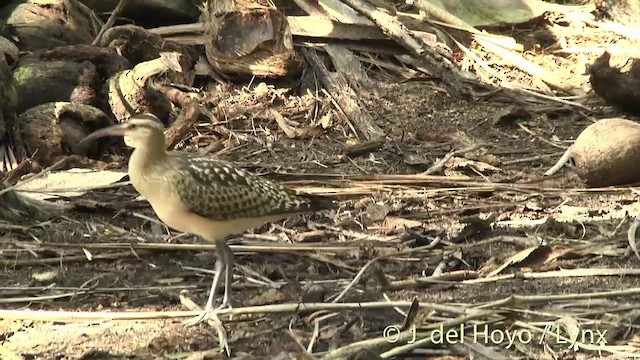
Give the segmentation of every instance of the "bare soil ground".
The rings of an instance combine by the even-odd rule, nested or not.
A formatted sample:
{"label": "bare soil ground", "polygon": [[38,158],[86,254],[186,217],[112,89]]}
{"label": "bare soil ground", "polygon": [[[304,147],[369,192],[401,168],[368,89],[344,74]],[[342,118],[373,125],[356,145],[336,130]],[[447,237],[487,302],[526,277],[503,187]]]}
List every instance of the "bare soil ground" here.
{"label": "bare soil ground", "polygon": [[[553,117],[541,116],[517,123],[495,123],[506,108],[453,99],[428,82],[382,85],[385,101],[374,108],[378,122],[392,140],[371,152],[346,159],[340,156],[348,126],[337,118],[324,136],[314,139],[287,139],[273,122],[238,123],[236,133],[258,141],[236,141],[247,145],[223,155],[257,172],[277,172],[268,176],[308,190],[338,189],[339,209],[327,214],[316,214],[264,226],[230,244],[262,244],[269,252],[237,251],[233,299],[236,307],[273,304],[329,302],[342,291],[368,261],[380,254],[392,254],[432,243],[435,237],[442,239],[431,248],[378,260],[340,302],[407,301],[448,305],[453,309],[471,309],[484,304],[492,313],[467,320],[455,320],[461,313],[421,310],[413,321],[419,330],[448,319],[466,326],[488,324],[501,331],[529,329],[536,339],[507,349],[508,342],[479,341],[462,344],[425,344],[414,358],[466,359],[471,348],[491,359],[508,355],[524,358],[593,358],[599,351],[573,350],[546,341],[538,343],[540,329],[566,315],[593,329],[610,328],[607,346],[632,344],[637,294],[551,299],[563,295],[597,293],[640,288],[639,274],[527,277],[522,274],[542,274],[563,269],[634,269],[640,263],[627,246],[625,213],[638,214],[637,194],[629,189],[579,193],[580,181],[570,174],[545,181],[539,180],[568,144],[592,121],[569,112]],[[182,311],[181,295],[203,306],[212,277],[213,252],[176,247],[165,250],[146,250],[127,245],[131,243],[167,243],[166,230],[135,214],[156,218],[143,201],[133,201],[135,190],[128,187],[95,192],[87,197],[120,208],[78,212],[67,219],[4,233],[1,244],[0,300],[4,309],[19,309],[92,312]],[[0,337],[5,347],[27,359],[146,359],[221,358],[216,330],[206,324],[185,329],[179,317],[136,320],[61,322],[3,320],[0,324]],[[305,358],[299,355],[284,358],[283,353],[300,353],[313,340],[313,352],[321,354],[365,339],[381,338],[386,327],[403,323],[403,315],[391,307],[372,310],[299,311],[221,316],[234,357],[252,359]],[[453,149],[461,149],[475,144],[481,147],[449,161],[444,173],[451,178],[467,177],[475,186],[441,177],[420,180],[375,176],[387,174],[419,174]],[[457,276],[419,284],[399,281],[427,277],[438,267]],[[289,244],[311,248],[305,251],[281,251],[274,246]],[[512,263],[488,281],[476,281],[505,263]],[[91,248],[96,243],[125,244],[119,249]],[[196,241],[183,236],[168,242],[188,244]],[[516,295],[530,298],[490,305]],[[513,254],[532,247],[537,249],[516,259]],[[384,277],[393,287],[381,288]],[[371,346],[375,353],[384,352],[381,346]],[[515,186],[529,181],[528,190]],[[67,243],[67,248],[49,245]],[[359,359],[376,359],[370,354]],[[608,358],[619,357],[603,351]]]}

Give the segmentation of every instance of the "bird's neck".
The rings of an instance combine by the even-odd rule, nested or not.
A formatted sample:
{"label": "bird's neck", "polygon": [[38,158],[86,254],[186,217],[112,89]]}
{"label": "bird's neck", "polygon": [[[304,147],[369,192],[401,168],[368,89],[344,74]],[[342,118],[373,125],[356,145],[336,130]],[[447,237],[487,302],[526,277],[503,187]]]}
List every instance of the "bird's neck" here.
{"label": "bird's neck", "polygon": [[150,138],[143,144],[138,144],[131,155],[129,162],[129,168],[135,170],[142,171],[146,171],[153,167],[161,164],[166,160],[167,156],[164,134],[160,133]]}

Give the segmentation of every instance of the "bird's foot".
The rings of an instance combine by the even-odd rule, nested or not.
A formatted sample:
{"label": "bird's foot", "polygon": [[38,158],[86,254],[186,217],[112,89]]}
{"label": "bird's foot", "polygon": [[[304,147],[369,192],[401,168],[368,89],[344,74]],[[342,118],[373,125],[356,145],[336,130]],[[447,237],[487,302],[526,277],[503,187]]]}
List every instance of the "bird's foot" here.
{"label": "bird's foot", "polygon": [[228,300],[220,304],[217,308],[207,307],[198,315],[190,319],[184,321],[183,324],[185,327],[195,326],[209,319],[213,315],[218,313],[219,311],[233,308],[232,302]]}
{"label": "bird's foot", "polygon": [[227,309],[231,309],[234,307],[231,301],[227,299],[226,302],[224,299],[223,301],[216,309],[216,311],[226,310]]}
{"label": "bird's foot", "polygon": [[[229,300],[225,300],[227,301],[223,301],[216,309],[216,312],[224,311],[225,310],[230,310],[234,308],[233,303]],[[229,314],[229,318],[232,322],[233,320],[233,314]]]}
{"label": "bird's foot", "polygon": [[189,327],[198,325],[204,321],[209,319],[211,312],[215,310],[211,309],[207,309],[205,308],[200,314],[190,319],[184,321],[183,324],[185,327]]}
{"label": "bird's foot", "polygon": [[201,314],[193,318],[187,320],[182,323],[186,327],[195,326],[206,320],[213,320],[208,324],[211,324],[214,329],[216,329],[220,346],[220,351],[226,353],[228,358],[231,355],[226,332],[222,323],[217,316],[218,309],[213,309],[210,307],[206,307],[201,313]]}

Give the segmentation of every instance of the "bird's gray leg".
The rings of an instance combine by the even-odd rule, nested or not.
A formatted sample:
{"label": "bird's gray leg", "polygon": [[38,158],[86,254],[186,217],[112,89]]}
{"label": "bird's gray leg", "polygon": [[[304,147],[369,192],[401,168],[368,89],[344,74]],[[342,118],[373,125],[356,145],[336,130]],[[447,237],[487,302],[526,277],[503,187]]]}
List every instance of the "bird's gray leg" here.
{"label": "bird's gray leg", "polygon": [[231,307],[230,299],[231,289],[231,285],[233,278],[233,274],[232,270],[234,262],[234,257],[233,252],[225,240],[218,240],[216,243],[216,248],[217,258],[215,264],[215,273],[206,305],[201,314],[185,322],[185,325],[190,326],[196,325],[207,319],[209,315],[214,309],[213,304],[218,285],[223,271],[225,274],[225,288],[222,303],[217,309],[227,308]]}
{"label": "bird's gray leg", "polygon": [[232,289],[233,274],[234,256],[232,249],[229,246],[226,241],[222,240],[216,242],[216,249],[219,255],[223,259],[223,263],[226,265],[225,272],[225,286],[223,298],[222,302],[218,309],[227,308],[231,308],[231,302],[230,297]]}
{"label": "bird's gray leg", "polygon": [[221,273],[226,269],[223,263],[223,259],[219,254],[214,266],[215,273],[213,281],[210,290],[207,303],[201,314],[191,319],[184,322],[185,326],[193,326],[197,325],[206,319],[207,319],[210,313],[213,309],[213,303],[219,281],[220,281]]}

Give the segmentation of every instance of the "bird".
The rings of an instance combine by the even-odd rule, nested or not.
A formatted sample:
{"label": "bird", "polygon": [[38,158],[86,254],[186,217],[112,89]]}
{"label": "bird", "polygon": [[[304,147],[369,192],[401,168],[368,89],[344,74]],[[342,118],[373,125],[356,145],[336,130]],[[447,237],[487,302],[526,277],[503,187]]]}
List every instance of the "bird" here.
{"label": "bird", "polygon": [[232,307],[230,300],[234,254],[226,241],[228,237],[268,223],[301,214],[332,209],[336,203],[330,197],[299,192],[260,176],[254,175],[230,162],[213,157],[207,157],[183,151],[167,151],[163,124],[155,115],[148,113],[139,113],[131,116],[126,122],[97,130],[82,140],[82,144],[106,136],[123,136],[126,145],[134,149],[129,159],[127,171],[132,185],[150,204],[158,218],[168,226],[178,231],[197,235],[206,241],[215,243],[216,254],[215,273],[206,305],[200,315],[186,321],[184,325],[193,326],[208,318],[214,307],[214,300],[221,274],[225,273],[224,292],[219,309]]}

